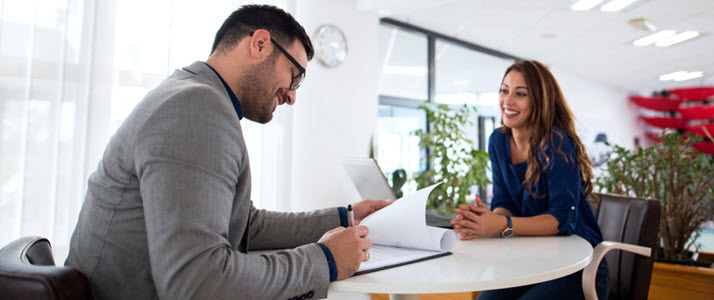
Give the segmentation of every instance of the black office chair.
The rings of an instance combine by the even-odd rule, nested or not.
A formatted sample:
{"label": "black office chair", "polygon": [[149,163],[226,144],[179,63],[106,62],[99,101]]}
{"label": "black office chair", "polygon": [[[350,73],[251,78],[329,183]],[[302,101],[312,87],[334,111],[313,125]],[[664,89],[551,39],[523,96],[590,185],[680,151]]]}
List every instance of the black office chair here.
{"label": "black office chair", "polygon": [[12,242],[0,250],[0,294],[2,299],[30,299],[37,300],[92,299],[89,282],[86,277],[75,268],[63,266],[55,266],[50,244],[47,239],[40,237],[23,237]]}
{"label": "black office chair", "polygon": [[602,233],[604,241],[596,246],[593,252],[593,259],[583,272],[582,283],[586,299],[598,299],[595,290],[595,278],[598,267],[603,257],[607,257],[610,274],[610,288],[609,299],[647,299],[652,271],[653,261],[651,250],[656,246],[661,212],[659,200],[629,197],[620,195],[595,193],[601,199],[595,213]]}

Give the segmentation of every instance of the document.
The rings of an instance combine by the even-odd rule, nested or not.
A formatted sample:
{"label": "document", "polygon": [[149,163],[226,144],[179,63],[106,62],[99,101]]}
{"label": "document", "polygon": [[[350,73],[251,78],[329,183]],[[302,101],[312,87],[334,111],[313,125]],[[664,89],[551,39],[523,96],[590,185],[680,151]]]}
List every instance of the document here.
{"label": "document", "polygon": [[362,263],[356,275],[362,274],[442,256],[449,255],[455,244],[455,235],[453,231],[442,228],[427,226],[424,218],[427,199],[430,193],[439,184],[435,184],[397,200],[392,204],[374,213],[361,221],[360,225],[368,226],[370,232],[368,237],[374,245],[370,250],[370,260]]}

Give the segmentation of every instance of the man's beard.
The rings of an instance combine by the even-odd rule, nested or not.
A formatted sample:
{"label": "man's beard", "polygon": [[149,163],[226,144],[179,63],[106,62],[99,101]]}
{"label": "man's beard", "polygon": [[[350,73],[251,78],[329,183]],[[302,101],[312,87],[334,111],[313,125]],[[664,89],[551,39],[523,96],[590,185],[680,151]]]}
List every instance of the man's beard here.
{"label": "man's beard", "polygon": [[265,62],[249,67],[243,71],[242,78],[238,87],[237,96],[241,101],[243,114],[248,119],[263,124],[267,123],[273,119],[273,103],[276,96],[276,91],[271,90],[272,83],[276,78],[274,70],[276,59],[268,58]]}

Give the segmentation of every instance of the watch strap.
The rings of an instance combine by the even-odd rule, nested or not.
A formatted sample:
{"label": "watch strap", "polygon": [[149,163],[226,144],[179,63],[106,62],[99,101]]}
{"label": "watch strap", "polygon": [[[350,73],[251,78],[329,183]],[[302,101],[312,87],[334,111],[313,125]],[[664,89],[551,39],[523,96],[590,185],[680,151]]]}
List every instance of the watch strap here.
{"label": "watch strap", "polygon": [[507,221],[507,228],[502,231],[501,236],[505,238],[510,237],[514,234],[513,229],[512,221],[510,217],[511,216],[504,215]]}

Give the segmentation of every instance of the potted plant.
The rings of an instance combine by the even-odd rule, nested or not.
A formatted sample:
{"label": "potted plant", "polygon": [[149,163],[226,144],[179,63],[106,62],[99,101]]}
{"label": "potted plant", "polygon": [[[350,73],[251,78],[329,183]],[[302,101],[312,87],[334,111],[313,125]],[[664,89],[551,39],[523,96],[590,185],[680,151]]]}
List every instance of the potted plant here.
{"label": "potted plant", "polygon": [[702,139],[691,135],[685,140],[677,133],[670,133],[659,136],[662,143],[632,151],[616,145],[612,147],[605,169],[607,175],[598,177],[595,183],[606,192],[628,195],[638,197],[648,197],[662,201],[662,214],[659,233],[662,247],[656,250],[656,258],[677,261],[687,261],[689,251],[699,235],[701,224],[714,216],[714,161],[710,156],[693,150],[690,145]]}
{"label": "potted plant", "polygon": [[434,189],[427,202],[428,209],[453,213],[459,204],[466,204],[467,195],[469,195],[469,189],[476,185],[483,188],[491,182],[486,175],[489,159],[488,153],[477,149],[476,145],[466,134],[464,127],[473,125],[472,113],[476,113],[476,109],[465,105],[454,111],[446,105],[443,104],[433,107],[423,105],[419,107],[426,112],[429,131],[418,130],[413,133],[420,138],[419,145],[429,153],[428,157],[431,161],[429,168],[415,174],[414,178],[419,189],[429,186],[438,182],[445,182]]}
{"label": "potted plant", "polygon": [[[603,175],[596,178],[596,185],[604,192],[656,199],[660,200],[662,209],[659,232],[660,248],[654,249],[655,261],[650,291],[650,296],[666,294],[682,294],[694,297],[714,297],[714,270],[710,269],[711,262],[703,264],[709,268],[674,266],[661,262],[696,265],[692,252],[701,230],[702,223],[714,218],[714,159],[710,156],[694,150],[691,145],[702,138],[690,135],[683,138],[678,132],[662,133],[659,138],[661,142],[650,147],[630,150],[614,145],[609,152]],[[691,281],[705,283],[699,291],[690,284],[674,282],[678,278],[687,278],[687,282]]]}

